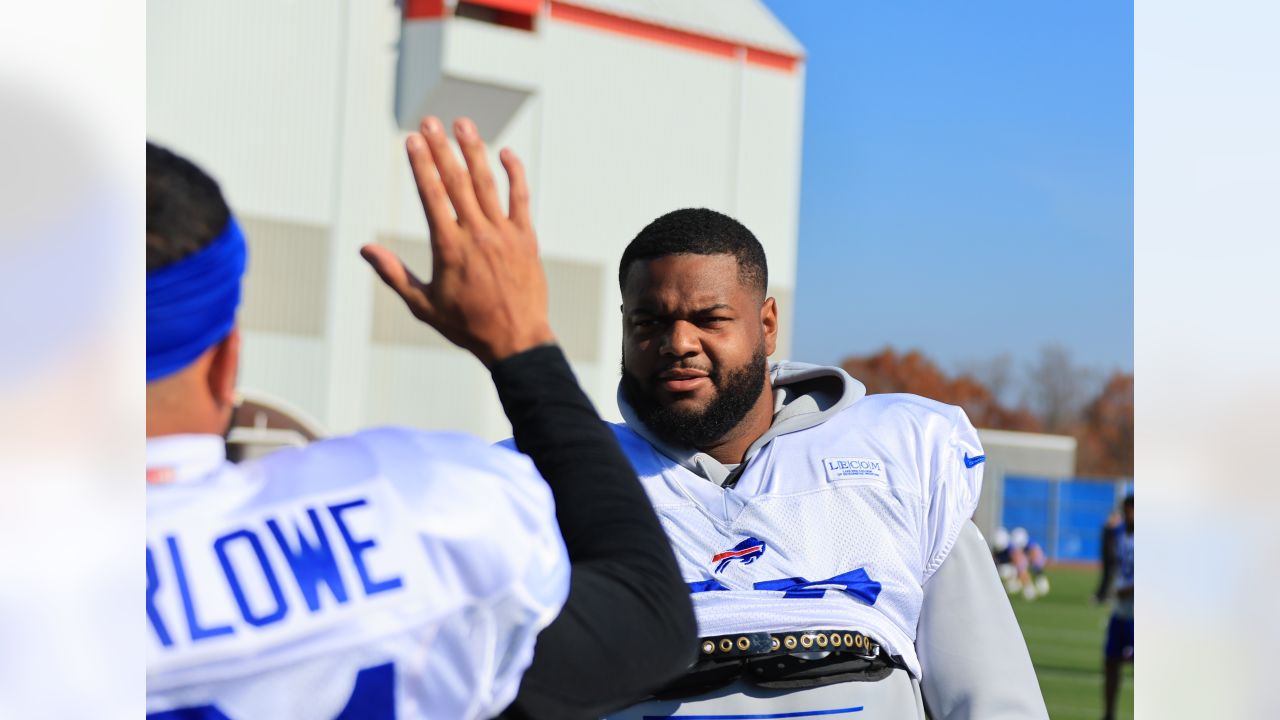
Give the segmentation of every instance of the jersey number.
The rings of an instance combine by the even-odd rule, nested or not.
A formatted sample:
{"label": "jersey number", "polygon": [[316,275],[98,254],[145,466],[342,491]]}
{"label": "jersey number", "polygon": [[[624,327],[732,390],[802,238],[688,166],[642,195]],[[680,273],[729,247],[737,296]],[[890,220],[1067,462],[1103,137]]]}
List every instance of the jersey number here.
{"label": "jersey number", "polygon": [[[863,567],[822,580],[810,581],[802,577],[792,577],[754,582],[753,590],[774,591],[782,591],[784,598],[823,598],[828,589],[840,590],[863,601],[870,606],[874,604],[882,588],[881,583],[871,579]],[[727,591],[731,589],[718,580],[711,579],[687,583],[691,593],[718,591]]]}
{"label": "jersey number", "polygon": [[[387,664],[366,668],[358,672],[352,694],[343,710],[336,716],[334,720],[395,720],[395,683],[394,664]],[[234,720],[213,705],[204,705],[152,713],[147,714],[148,720]]]}

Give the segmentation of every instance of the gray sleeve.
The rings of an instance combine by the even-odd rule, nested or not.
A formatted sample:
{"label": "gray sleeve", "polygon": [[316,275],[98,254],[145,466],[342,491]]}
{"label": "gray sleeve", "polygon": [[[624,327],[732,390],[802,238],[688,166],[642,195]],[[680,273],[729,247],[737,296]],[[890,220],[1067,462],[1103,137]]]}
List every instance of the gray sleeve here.
{"label": "gray sleeve", "polygon": [[986,541],[972,522],[967,522],[954,547],[935,574],[926,583],[915,645],[922,665],[922,693],[929,716],[935,720],[1021,720],[1030,718],[1047,720],[1048,714],[1022,633],[994,566]]}

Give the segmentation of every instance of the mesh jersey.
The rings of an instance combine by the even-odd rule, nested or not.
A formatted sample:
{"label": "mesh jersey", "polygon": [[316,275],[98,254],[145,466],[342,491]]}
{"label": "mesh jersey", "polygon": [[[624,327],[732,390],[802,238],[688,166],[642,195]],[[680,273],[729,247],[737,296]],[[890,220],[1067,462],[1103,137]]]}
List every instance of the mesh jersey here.
{"label": "mesh jersey", "polygon": [[901,655],[916,678],[921,672],[913,644],[926,580],[937,570],[977,506],[981,485],[983,453],[976,432],[961,409],[911,395],[888,394],[867,396],[814,427],[776,437],[751,458],[735,487],[726,490],[679,465],[621,424],[614,429],[638,473],[672,543],[684,578],[691,586],[700,635],[829,628],[860,630],[878,639],[892,654]]}
{"label": "mesh jersey", "polygon": [[569,562],[556,524],[551,493],[527,458],[462,434],[380,429],[282,451],[239,466],[226,462],[221,437],[175,436],[148,440],[148,479],[171,481],[148,487],[147,534],[148,613],[147,698],[149,717],[306,718],[476,718],[493,716],[509,705],[532,658],[535,635],[558,614],[568,592]]}

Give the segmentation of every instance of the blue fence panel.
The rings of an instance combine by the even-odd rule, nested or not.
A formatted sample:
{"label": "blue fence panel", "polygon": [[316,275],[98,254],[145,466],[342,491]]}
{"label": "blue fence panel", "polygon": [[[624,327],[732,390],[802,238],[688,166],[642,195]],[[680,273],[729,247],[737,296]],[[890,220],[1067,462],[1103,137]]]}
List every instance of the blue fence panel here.
{"label": "blue fence panel", "polygon": [[1048,553],[1052,518],[1052,499],[1053,489],[1051,481],[1043,479],[1012,476],[1005,476],[1004,483],[1002,525],[1009,530],[1018,527],[1025,528],[1032,539],[1040,543]]}
{"label": "blue fence panel", "polygon": [[1014,476],[1005,476],[1001,524],[1008,529],[1024,527],[1033,541],[1039,542],[1051,559],[1067,561],[1097,561],[1101,559],[1101,531],[1109,513],[1116,509],[1125,492],[1132,493],[1132,481],[1121,486],[1112,481],[1060,480]]}
{"label": "blue fence panel", "polygon": [[1050,555],[1059,560],[1097,561],[1101,559],[1101,529],[1108,515],[1116,506],[1116,485],[1110,482],[1064,481],[1060,487],[1057,546]]}

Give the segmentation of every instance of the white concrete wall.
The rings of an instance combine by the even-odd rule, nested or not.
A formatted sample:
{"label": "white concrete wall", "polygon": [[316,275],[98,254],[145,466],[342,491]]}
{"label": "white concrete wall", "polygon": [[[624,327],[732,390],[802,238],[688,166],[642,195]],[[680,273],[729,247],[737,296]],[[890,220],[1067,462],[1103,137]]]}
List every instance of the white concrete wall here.
{"label": "white concrete wall", "polygon": [[[431,272],[426,230],[394,113],[401,20],[391,3],[300,3],[283,0],[168,0],[148,5],[148,137],[192,158],[219,179],[231,205],[250,227],[251,275],[245,299],[242,386],[270,392],[314,415],[333,433],[384,423],[467,430],[495,440],[509,431],[483,366],[426,329],[411,326],[357,255],[359,245],[376,240],[392,241],[424,278]],[[494,151],[509,146],[525,159],[532,184],[535,218],[552,285],[552,323],[563,337],[582,383],[605,416],[617,418],[614,400],[621,340],[615,265],[625,244],[651,219],[677,207],[706,206],[737,216],[758,235],[769,255],[773,288],[783,303],[784,341],[775,357],[787,356],[796,259],[803,68],[789,73],[542,17],[534,34],[456,18],[416,36],[441,38],[441,69],[469,75],[442,95],[442,113],[467,112],[468,82],[508,83],[531,91],[489,142]]]}

